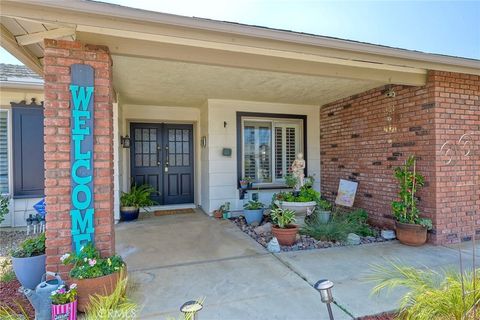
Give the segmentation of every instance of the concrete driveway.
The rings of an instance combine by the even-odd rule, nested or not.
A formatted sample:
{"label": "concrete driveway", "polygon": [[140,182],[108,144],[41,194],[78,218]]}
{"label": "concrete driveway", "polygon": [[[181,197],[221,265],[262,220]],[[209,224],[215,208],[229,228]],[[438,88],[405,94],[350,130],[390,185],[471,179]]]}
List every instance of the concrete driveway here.
{"label": "concrete driveway", "polygon": [[[362,280],[371,263],[384,263],[386,258],[397,258],[413,266],[438,268],[458,265],[458,251],[453,248],[426,246],[419,248],[406,247],[395,242],[381,244],[269,254],[266,250],[228,221],[217,221],[197,211],[196,213],[144,218],[136,222],[119,224],[116,228],[117,252],[124,257],[128,265],[130,277],[136,288],[132,296],[142,307],[141,319],[165,319],[170,316],[179,318],[178,309],[183,302],[205,297],[204,309],[199,314],[199,319],[250,319],[328,319],[325,307],[320,301],[318,292],[311,287],[319,279],[327,278],[335,282],[334,293],[337,303],[356,317],[392,310],[396,308],[401,291],[397,291],[388,296],[369,296],[373,285]],[[352,317],[334,305],[335,320],[352,319]],[[464,244],[464,258],[471,259],[471,250]]]}

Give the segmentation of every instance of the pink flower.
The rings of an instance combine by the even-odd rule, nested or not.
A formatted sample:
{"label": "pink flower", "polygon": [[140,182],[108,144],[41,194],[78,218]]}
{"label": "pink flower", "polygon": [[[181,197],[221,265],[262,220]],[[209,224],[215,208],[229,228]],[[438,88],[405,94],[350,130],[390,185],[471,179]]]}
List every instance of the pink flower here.
{"label": "pink flower", "polygon": [[96,259],[88,259],[88,262],[91,267],[95,266],[96,262],[97,262]]}

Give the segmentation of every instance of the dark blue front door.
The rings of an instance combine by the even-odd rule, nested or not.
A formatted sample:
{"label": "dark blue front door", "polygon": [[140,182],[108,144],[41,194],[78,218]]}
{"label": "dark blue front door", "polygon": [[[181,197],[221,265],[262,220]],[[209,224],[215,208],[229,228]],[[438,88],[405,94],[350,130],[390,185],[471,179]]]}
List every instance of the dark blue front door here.
{"label": "dark blue front door", "polygon": [[151,185],[157,192],[150,197],[161,205],[189,203],[193,203],[194,199],[194,175],[193,134],[193,129],[192,125],[179,124],[156,124],[132,123],[130,128],[131,136],[131,180],[138,185],[147,184]]}

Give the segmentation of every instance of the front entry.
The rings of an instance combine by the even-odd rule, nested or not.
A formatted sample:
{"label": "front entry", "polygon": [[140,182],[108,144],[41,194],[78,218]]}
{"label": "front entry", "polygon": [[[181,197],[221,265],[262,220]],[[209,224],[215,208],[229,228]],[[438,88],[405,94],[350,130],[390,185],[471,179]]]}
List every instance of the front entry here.
{"label": "front entry", "polygon": [[151,195],[152,199],[160,205],[194,203],[194,181],[193,126],[186,124],[160,124],[132,123],[130,127],[131,139],[131,181],[137,185],[150,184],[157,192]]}

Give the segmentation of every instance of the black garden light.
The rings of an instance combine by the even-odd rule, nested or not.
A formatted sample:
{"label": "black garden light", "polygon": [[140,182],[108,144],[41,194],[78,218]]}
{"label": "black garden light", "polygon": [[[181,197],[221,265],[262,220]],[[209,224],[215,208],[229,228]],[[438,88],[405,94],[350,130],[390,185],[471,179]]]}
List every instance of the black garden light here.
{"label": "black garden light", "polygon": [[196,320],[197,318],[197,314],[201,309],[202,311],[203,306],[201,302],[191,300],[193,301],[188,301],[183,304],[180,308],[180,311],[184,314],[184,318],[190,320]]}
{"label": "black garden light", "polygon": [[315,289],[320,292],[321,301],[326,304],[329,315],[330,320],[334,320],[333,314],[332,311],[331,306],[330,304],[334,302],[332,291],[333,286],[334,286],[333,282],[330,281],[325,279],[322,279],[317,282],[314,286]]}

